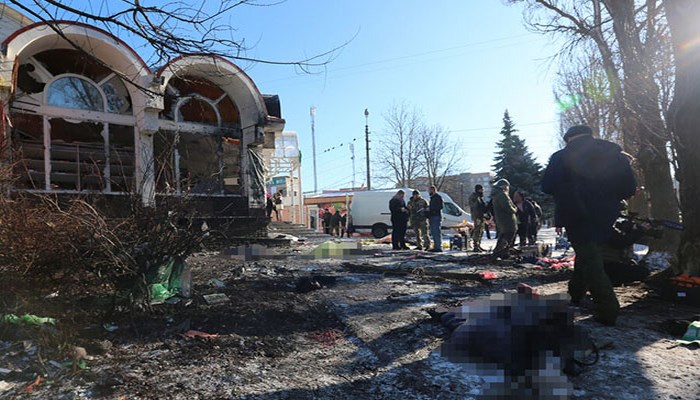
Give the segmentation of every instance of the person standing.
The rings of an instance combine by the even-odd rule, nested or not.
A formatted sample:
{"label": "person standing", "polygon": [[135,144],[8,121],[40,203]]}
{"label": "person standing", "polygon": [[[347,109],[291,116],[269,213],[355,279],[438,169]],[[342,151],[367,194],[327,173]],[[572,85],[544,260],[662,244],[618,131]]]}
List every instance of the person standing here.
{"label": "person standing", "polygon": [[517,208],[516,214],[517,220],[517,235],[519,238],[519,246],[525,246],[530,243],[531,234],[531,230],[536,219],[537,218],[534,207],[530,201],[526,199],[524,194],[518,189],[513,196],[513,202]]}
{"label": "person standing", "polygon": [[326,207],[323,214],[321,218],[322,220],[323,230],[325,234],[331,234],[331,220],[332,216],[330,212],[330,207]]}
{"label": "person standing", "polygon": [[392,250],[407,250],[409,249],[405,242],[405,236],[409,215],[404,199],[405,193],[403,190],[399,190],[392,198],[389,203],[389,208],[391,213],[392,233],[391,235],[392,239]]}
{"label": "person standing", "polygon": [[493,252],[493,256],[505,258],[509,256],[509,251],[513,243],[517,228],[517,223],[516,214],[517,208],[509,197],[509,191],[510,183],[505,179],[500,179],[495,184],[494,193],[492,197],[493,203],[493,212],[496,224],[498,238],[496,246]]}
{"label": "person standing", "polygon": [[442,211],[444,204],[442,197],[438,194],[435,186],[430,186],[429,191],[430,198],[428,215],[430,234],[433,240],[433,248],[428,251],[435,252],[442,252],[442,235],[441,231]]}
{"label": "person standing", "polygon": [[624,156],[620,147],[612,142],[594,138],[592,129],[584,125],[577,125],[568,129],[563,138],[566,144],[565,148],[552,155],[546,168],[541,184],[543,192],[554,196],[555,205],[555,226],[565,228],[576,255],[573,275],[568,285],[568,291],[574,304],[580,302],[589,290],[594,302],[594,319],[606,325],[614,325],[619,312],[619,304],[609,278],[605,273],[602,254],[602,245],[610,236],[613,230],[613,225],[620,213],[620,205],[621,201],[634,195],[636,190],[636,181],[628,158]]}
{"label": "person standing", "polygon": [[486,205],[483,199],[484,190],[482,185],[477,184],[474,191],[469,198],[469,204],[472,220],[473,220],[474,228],[472,232],[473,240],[473,248],[475,252],[484,252],[480,245],[484,231],[486,216],[487,212]]}
{"label": "person standing", "polygon": [[414,190],[408,204],[408,208],[410,215],[409,219],[411,227],[414,231],[416,236],[417,250],[428,250],[430,247],[430,240],[428,236],[428,230],[427,215],[429,207],[428,203],[420,194],[419,190]]}
{"label": "person standing", "polygon": [[266,197],[266,216],[271,219],[271,216],[274,209],[275,211],[275,206],[271,195],[267,194]]}
{"label": "person standing", "polygon": [[536,244],[537,240],[537,236],[540,229],[542,225],[542,220],[543,214],[541,206],[532,198],[526,197],[526,200],[530,202],[533,206],[535,214],[535,218],[532,221],[529,231],[528,244],[532,245]]}
{"label": "person standing", "polygon": [[341,219],[340,212],[336,209],[334,209],[334,212],[331,217],[330,223],[331,229],[330,228],[331,234],[331,236],[341,236],[342,238],[340,227]]}
{"label": "person standing", "polygon": [[348,238],[349,237],[347,223],[347,210],[346,208],[342,208],[339,214],[339,237],[342,238],[346,234]]}
{"label": "person standing", "polygon": [[282,194],[280,190],[274,194],[273,199],[274,206],[273,211],[275,212],[276,218],[277,221],[281,221],[279,210],[283,208],[282,198]]}

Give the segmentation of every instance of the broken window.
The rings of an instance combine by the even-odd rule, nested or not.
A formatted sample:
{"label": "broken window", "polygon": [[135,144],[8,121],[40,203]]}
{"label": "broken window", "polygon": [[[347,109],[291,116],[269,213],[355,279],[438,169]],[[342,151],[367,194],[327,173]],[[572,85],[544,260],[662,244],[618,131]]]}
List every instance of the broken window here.
{"label": "broken window", "polygon": [[107,160],[105,152],[104,127],[103,123],[70,121],[62,118],[53,118],[49,120],[51,141],[50,146],[50,188],[56,190],[89,190],[100,191],[106,189],[105,174]]}
{"label": "broken window", "polygon": [[[123,117],[112,117],[113,114],[132,115],[132,106],[128,91],[122,80],[108,68],[75,50],[57,49],[42,52],[22,59],[18,68],[17,93],[11,106],[13,127],[13,147],[19,178],[18,187],[44,190],[126,192],[134,190],[135,138],[133,123]],[[86,115],[83,110],[93,112]]]}
{"label": "broken window", "polygon": [[45,179],[44,140],[43,117],[40,115],[17,112],[11,112],[11,119],[13,123],[12,138],[13,150],[12,154],[17,178],[16,187],[26,189],[44,189],[46,184]]}
{"label": "broken window", "polygon": [[132,192],[136,191],[134,178],[135,162],[134,158],[135,152],[135,134],[134,127],[125,125],[108,124],[109,140],[109,164],[110,190],[113,192]]}
{"label": "broken window", "polygon": [[206,79],[189,76],[172,78],[166,89],[162,119],[182,123],[176,131],[163,129],[154,139],[154,152],[156,159],[156,190],[162,193],[198,193],[235,194],[240,192],[241,135],[238,110],[228,94],[222,89]]}

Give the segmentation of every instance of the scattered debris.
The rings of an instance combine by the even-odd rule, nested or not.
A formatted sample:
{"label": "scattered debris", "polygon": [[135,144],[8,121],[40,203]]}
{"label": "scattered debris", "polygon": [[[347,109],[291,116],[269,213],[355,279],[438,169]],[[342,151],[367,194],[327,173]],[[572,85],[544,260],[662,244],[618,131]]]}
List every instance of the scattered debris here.
{"label": "scattered debris", "polygon": [[314,275],[309,277],[301,277],[297,280],[296,287],[296,291],[300,293],[306,293],[326,287],[332,286],[336,284],[337,278],[333,276],[318,275]]}
{"label": "scattered debris", "polygon": [[209,280],[209,285],[210,285],[217,288],[223,288],[227,285],[224,282],[218,279],[214,278],[213,278]]}
{"label": "scattered debris", "polygon": [[1,317],[0,320],[1,322],[13,324],[18,325],[33,325],[38,326],[48,324],[55,325],[57,321],[53,318],[45,317],[40,317],[35,315],[27,314],[20,316],[13,314],[7,314]]}
{"label": "scattered debris", "polygon": [[189,297],[191,285],[191,272],[185,261],[182,257],[173,257],[165,263],[153,269],[147,274],[146,278],[149,288],[151,299],[151,304],[160,304],[172,297],[179,294],[185,297]]}
{"label": "scattered debris", "polygon": [[28,393],[32,393],[36,387],[40,385],[42,381],[42,377],[41,375],[37,375],[33,382],[27,386],[26,386],[24,390]]}
{"label": "scattered debris", "polygon": [[205,300],[208,305],[216,305],[226,303],[230,301],[230,299],[225,294],[221,293],[215,293],[213,294],[203,295],[204,300]]}
{"label": "scattered debris", "polygon": [[485,271],[480,273],[482,279],[486,280],[490,280],[498,278],[498,275],[495,273],[489,271]]}
{"label": "scattered debris", "polygon": [[219,335],[217,334],[212,334],[199,331],[195,330],[189,330],[183,334],[181,335],[184,337],[190,339],[201,338],[207,340],[213,340],[217,339]]}
{"label": "scattered debris", "polygon": [[17,386],[17,384],[12,382],[7,382],[3,380],[0,380],[0,395],[4,392],[6,392],[12,389]]}
{"label": "scattered debris", "polygon": [[575,256],[564,256],[560,257],[556,257],[552,258],[548,257],[539,257],[536,264],[553,269],[573,269],[575,261]]}
{"label": "scattered debris", "polygon": [[686,332],[680,340],[677,340],[677,342],[682,344],[687,345],[695,344],[700,345],[700,321],[693,321],[688,327]]}
{"label": "scattered debris", "polygon": [[337,329],[328,329],[323,331],[311,334],[310,338],[316,341],[320,342],[322,347],[328,347],[332,346],[344,338],[343,332]]}

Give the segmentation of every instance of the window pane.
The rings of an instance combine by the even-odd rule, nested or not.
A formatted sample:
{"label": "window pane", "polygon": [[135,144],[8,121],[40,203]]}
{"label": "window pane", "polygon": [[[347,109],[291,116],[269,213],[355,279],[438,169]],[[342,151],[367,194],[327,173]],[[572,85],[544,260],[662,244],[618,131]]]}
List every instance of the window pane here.
{"label": "window pane", "polygon": [[182,121],[200,123],[211,125],[218,126],[218,118],[215,110],[208,102],[195,98],[190,98],[181,105],[178,110],[179,116],[179,120]]}
{"label": "window pane", "polygon": [[97,111],[104,111],[104,107],[100,91],[91,83],[83,79],[76,77],[66,77],[58,79],[51,84],[48,95],[48,104],[54,106],[73,109],[77,109]]}
{"label": "window pane", "polygon": [[132,112],[131,101],[126,87],[119,77],[115,76],[106,83],[102,85],[102,90],[104,91],[107,102],[107,111],[111,113],[122,114],[131,114]]}
{"label": "window pane", "polygon": [[134,127],[112,124],[108,125],[109,133],[109,151],[110,179],[112,192],[134,192],[134,171],[135,167],[134,158]]}
{"label": "window pane", "polygon": [[450,215],[456,216],[460,216],[461,212],[459,210],[454,204],[450,203],[444,203],[443,208],[443,212]]}
{"label": "window pane", "polygon": [[43,130],[43,118],[41,115],[18,113],[13,112],[11,118],[13,123],[12,127],[13,139],[13,160],[17,160],[14,166],[18,179],[16,183],[16,188],[45,189],[45,181],[44,147]]}
{"label": "window pane", "polygon": [[212,136],[181,133],[178,142],[177,147],[179,155],[180,178],[181,191],[191,193],[217,193],[221,192],[220,144],[221,138]]}
{"label": "window pane", "polygon": [[59,118],[50,119],[51,151],[51,177],[50,175],[52,189],[72,190],[86,190],[101,191],[105,189],[104,171],[106,163],[105,148],[103,134],[103,124],[87,122],[73,122]]}

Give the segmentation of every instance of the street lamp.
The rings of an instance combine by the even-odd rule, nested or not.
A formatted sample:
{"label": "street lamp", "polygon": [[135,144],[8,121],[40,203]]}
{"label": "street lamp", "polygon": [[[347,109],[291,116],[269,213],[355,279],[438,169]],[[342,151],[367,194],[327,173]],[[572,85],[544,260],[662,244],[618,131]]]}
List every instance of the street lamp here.
{"label": "street lamp", "polygon": [[370,171],[370,151],[369,142],[370,144],[369,138],[368,119],[369,113],[368,109],[364,109],[364,113],[366,120],[365,130],[366,150],[366,157],[367,179],[367,190],[371,190]]}

